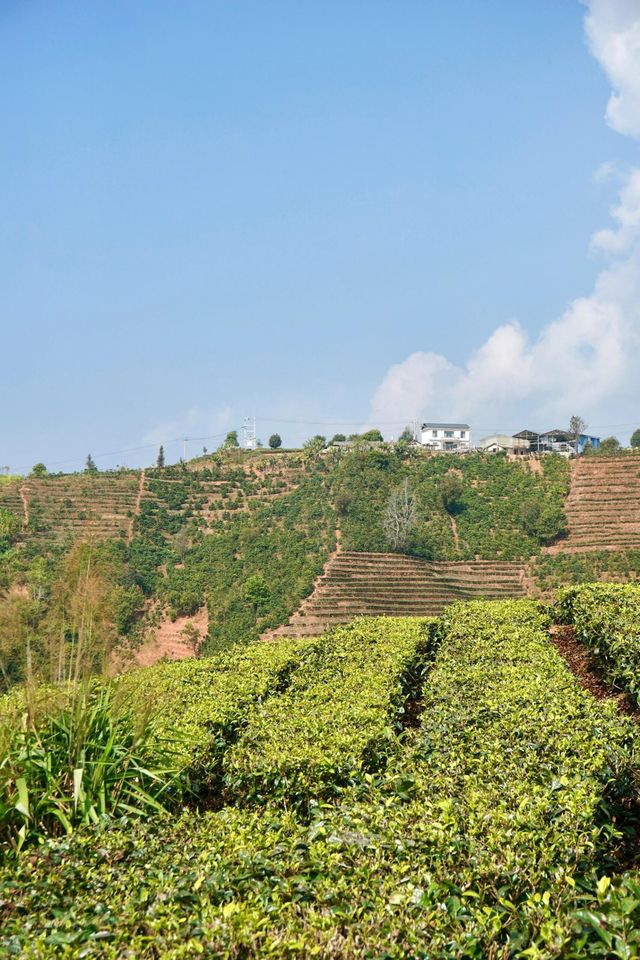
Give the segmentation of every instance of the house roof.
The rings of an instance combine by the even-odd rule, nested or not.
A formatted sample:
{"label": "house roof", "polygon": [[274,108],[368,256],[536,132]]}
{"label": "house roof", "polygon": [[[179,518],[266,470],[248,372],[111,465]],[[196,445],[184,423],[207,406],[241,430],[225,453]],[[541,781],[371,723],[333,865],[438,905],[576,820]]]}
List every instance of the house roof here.
{"label": "house roof", "polygon": [[514,434],[514,438],[518,439],[537,440],[540,434],[526,429]]}
{"label": "house roof", "polygon": [[504,434],[494,434],[481,438],[478,442],[478,446],[481,448],[487,446],[496,444],[501,446],[509,448],[519,444],[514,444],[514,441],[519,440],[521,441],[527,438]]}
{"label": "house roof", "polygon": [[562,429],[556,428],[557,429],[550,430],[540,435],[543,437],[555,437],[559,440],[564,441],[569,441],[574,439],[573,435],[566,431]]}
{"label": "house roof", "polygon": [[468,424],[462,423],[446,423],[428,422],[422,424],[422,429],[458,429],[469,430],[470,428]]}

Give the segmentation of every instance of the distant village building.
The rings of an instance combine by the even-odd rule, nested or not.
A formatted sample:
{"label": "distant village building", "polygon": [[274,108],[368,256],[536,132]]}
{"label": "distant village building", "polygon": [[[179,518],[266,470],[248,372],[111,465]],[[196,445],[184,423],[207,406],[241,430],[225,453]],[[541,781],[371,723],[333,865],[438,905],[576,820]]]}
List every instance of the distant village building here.
{"label": "distant village building", "polygon": [[422,423],[420,441],[423,446],[434,451],[445,452],[468,452],[471,448],[471,441],[470,428],[468,424],[460,423]]}
{"label": "distant village building", "polygon": [[495,434],[481,439],[478,444],[478,449],[483,452],[492,453],[498,453],[502,452],[511,455],[521,455],[528,454],[530,450],[530,443],[528,439],[509,435]]}
{"label": "distant village building", "polygon": [[582,455],[588,443],[594,449],[598,449],[600,445],[600,438],[584,434],[580,435],[577,439],[566,430],[555,429],[542,433],[526,430],[514,435],[514,439],[528,440],[531,452],[536,453],[556,453],[566,456],[575,454]]}

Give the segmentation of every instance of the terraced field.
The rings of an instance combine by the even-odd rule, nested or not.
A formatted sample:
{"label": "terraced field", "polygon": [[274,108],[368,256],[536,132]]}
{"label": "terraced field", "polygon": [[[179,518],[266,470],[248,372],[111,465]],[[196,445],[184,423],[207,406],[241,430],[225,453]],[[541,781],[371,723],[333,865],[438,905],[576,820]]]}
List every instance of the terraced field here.
{"label": "terraced field", "polygon": [[432,616],[440,614],[447,605],[457,600],[480,598],[494,599],[523,597],[525,593],[523,564],[498,561],[431,562],[397,554],[351,552],[339,552],[330,559],[313,592],[286,625],[274,632],[281,636],[310,636],[336,624],[343,623],[359,616]]}
{"label": "terraced field", "polygon": [[572,552],[584,552],[596,550],[617,551],[640,547],[640,456],[628,456],[610,459],[583,457],[573,461],[570,492],[565,505],[569,530],[568,536],[557,544],[546,549],[549,553]]}
{"label": "terraced field", "polygon": [[95,477],[76,475],[54,476],[45,479],[29,478],[6,489],[4,485],[0,489],[0,506],[10,510],[23,519],[27,536],[55,541],[90,535],[100,538],[125,536],[136,506],[139,484],[139,473],[132,471],[128,473],[100,475]]}

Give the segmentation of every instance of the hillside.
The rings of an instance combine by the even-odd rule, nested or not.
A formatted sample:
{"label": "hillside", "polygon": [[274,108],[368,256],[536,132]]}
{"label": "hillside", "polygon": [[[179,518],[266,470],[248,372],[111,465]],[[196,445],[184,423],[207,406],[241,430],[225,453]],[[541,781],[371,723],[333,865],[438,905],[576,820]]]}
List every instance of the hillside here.
{"label": "hillside", "polygon": [[[27,615],[42,624],[50,614],[58,573],[74,542],[91,539],[100,555],[107,552],[117,600],[118,643],[124,654],[147,664],[159,656],[188,656],[279,632],[303,635],[359,615],[437,614],[456,599],[517,597],[528,591],[549,591],[563,583],[600,579],[633,579],[640,570],[639,471],[635,457],[585,458],[570,464],[556,457],[513,462],[499,456],[399,456],[392,451],[357,448],[349,453],[232,453],[208,456],[184,465],[139,471],[10,480],[0,484],[0,512],[14,519],[14,544],[0,551],[0,587],[23,590],[38,598]],[[405,483],[415,502],[415,519],[405,543],[392,552],[385,531],[385,511],[392,496]],[[337,525],[341,533],[340,554],[332,558]]]}
{"label": "hillside", "polygon": [[440,614],[446,606],[458,600],[478,598],[495,599],[506,597],[519,597],[525,594],[523,565],[506,561],[435,562],[389,553],[361,553],[340,551],[330,559],[312,594],[303,603],[286,625],[274,631],[277,636],[313,636],[328,628],[360,616],[432,616]]}
{"label": "hillside", "polygon": [[601,550],[621,551],[640,548],[640,457],[630,455],[619,458],[582,457],[572,462],[570,492],[565,503],[568,525],[568,536],[557,544],[548,548],[549,552],[575,552]]}

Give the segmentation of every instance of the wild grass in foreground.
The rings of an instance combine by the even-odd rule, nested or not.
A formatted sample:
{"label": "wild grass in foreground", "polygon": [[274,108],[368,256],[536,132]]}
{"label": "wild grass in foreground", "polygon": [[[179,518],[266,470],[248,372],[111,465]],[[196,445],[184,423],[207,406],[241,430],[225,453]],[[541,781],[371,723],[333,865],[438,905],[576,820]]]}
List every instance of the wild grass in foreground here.
{"label": "wild grass in foreground", "polygon": [[15,698],[13,715],[6,712],[0,721],[0,850],[20,851],[23,847],[42,843],[48,837],[71,833],[78,826],[98,823],[107,817],[160,815],[181,800],[184,788],[176,745],[155,739],[149,715],[134,715],[129,705],[115,697],[112,685],[84,684],[51,695],[33,711],[32,706]]}

